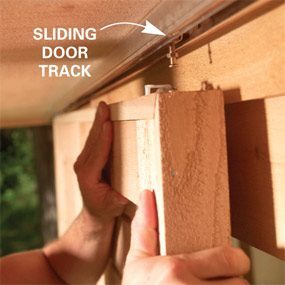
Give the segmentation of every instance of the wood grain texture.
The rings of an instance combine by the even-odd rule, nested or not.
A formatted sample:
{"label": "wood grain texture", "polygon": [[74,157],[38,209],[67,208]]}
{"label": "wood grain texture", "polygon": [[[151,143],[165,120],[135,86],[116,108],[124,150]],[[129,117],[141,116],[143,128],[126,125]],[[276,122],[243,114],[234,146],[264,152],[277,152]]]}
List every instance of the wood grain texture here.
{"label": "wood grain texture", "polygon": [[[230,233],[229,201],[225,137],[224,106],[222,93],[218,91],[208,91],[204,92],[177,92],[161,94],[152,94],[156,99],[154,119],[123,122],[114,122],[114,143],[112,159],[112,185],[133,202],[137,204],[139,192],[145,189],[155,189],[159,220],[159,235],[160,251],[162,255],[171,254],[188,253],[229,243]],[[129,213],[125,215],[130,219],[120,219],[117,225],[113,257],[113,263],[119,272],[122,272],[129,246],[130,222],[132,217]]]}
{"label": "wood grain texture", "polygon": [[138,151],[136,143],[136,121],[123,121],[121,122],[114,122],[113,127],[114,135],[112,151],[110,160],[111,168],[110,172],[111,176],[111,185],[113,189],[121,193],[131,201],[137,201],[139,193],[138,184],[138,168],[137,153]]}
{"label": "wood grain texture", "polygon": [[[281,258],[284,257],[284,184],[284,132],[284,96],[270,98],[263,100],[257,100],[226,105],[227,141],[228,145],[232,216],[231,221],[233,228],[233,235],[261,249]],[[60,119],[55,121],[54,128],[57,191],[59,228],[62,233],[80,209],[80,198],[76,180],[73,173],[72,166],[85,141],[92,122],[92,120],[78,123],[69,121],[60,125]],[[132,130],[120,130],[130,134],[129,138],[123,142],[128,142],[128,147],[125,147],[125,153],[129,153],[128,160],[131,165],[133,161],[137,161],[137,167],[131,166],[132,171],[123,171],[135,180],[134,189],[128,194],[129,198],[136,202],[140,190],[145,188],[156,189],[157,163],[155,154],[162,151],[156,148],[160,145],[155,129],[160,129],[160,125],[153,120],[144,120],[134,122],[115,122],[118,126],[122,123],[126,126],[130,125]],[[171,123],[166,120],[165,124],[174,129],[171,136],[175,142],[172,149],[182,148],[185,141],[177,129]],[[167,214],[171,217],[172,213],[184,216],[175,208]],[[166,161],[171,161],[170,168],[174,164],[173,155],[168,155]],[[166,103],[159,103],[162,109],[167,110],[174,102],[163,107]],[[172,175],[168,165],[164,168],[169,177]],[[163,192],[157,192],[160,201],[164,201],[164,196],[159,196]],[[178,159],[180,161],[187,161],[187,156]],[[187,125],[189,135],[194,131]],[[168,193],[167,199],[174,199]],[[181,114],[180,106],[175,107]],[[152,161],[151,166],[148,166],[148,161]],[[175,183],[170,180],[171,187]],[[195,114],[191,108],[190,113]],[[136,152],[135,147],[141,151]],[[214,137],[209,137],[210,142]],[[138,172],[137,177],[133,172]],[[160,219],[164,221],[164,215]],[[204,146],[198,144],[202,149]],[[129,189],[125,184],[124,188]],[[133,135],[135,139],[130,139]],[[163,145],[166,150],[167,145]],[[179,195],[175,198],[179,200]],[[193,210],[189,206],[189,211]]]}
{"label": "wood grain texture", "polygon": [[[133,120],[134,104],[121,103],[126,107],[123,120],[113,122],[114,132],[113,146],[110,161],[111,184],[114,189],[120,192],[135,204],[125,211],[124,217],[117,226],[112,265],[121,273],[129,246],[130,223],[140,191],[146,189],[155,189],[159,219],[159,238],[161,254],[175,254],[195,251],[228,243],[230,235],[229,210],[224,122],[223,110],[224,106],[222,92],[218,91],[204,91],[202,92],[176,92],[160,94],[153,94],[137,100],[147,106],[147,113],[152,114],[151,118],[140,120]],[[57,187],[59,211],[60,231],[67,227],[74,217],[73,210],[80,211],[80,206],[76,204],[70,208],[71,203],[66,204],[67,197],[76,197],[80,201],[79,192],[72,166],[83,145],[90,129],[93,118],[90,110],[86,109],[74,114],[61,115],[54,122],[54,129],[56,153],[57,172]],[[144,109],[136,106],[136,111],[144,113]],[[112,110],[121,108],[119,104],[111,107]]]}
{"label": "wood grain texture", "polygon": [[[70,103],[81,96],[86,92],[86,88],[99,79],[99,73],[104,74],[109,63],[113,66],[117,66],[116,62],[120,64],[130,56],[119,54],[110,56],[114,52],[132,53],[129,49],[135,49],[135,45],[150,41],[148,36],[142,37],[139,32],[134,33],[138,40],[132,44],[128,43],[126,48],[125,42],[131,39],[130,35],[135,27],[127,25],[118,28],[105,30],[103,34],[97,36],[96,41],[79,41],[57,40],[44,42],[33,40],[33,28],[38,27],[47,27],[50,36],[52,27],[94,27],[98,30],[109,23],[119,22],[125,19],[138,23],[147,16],[160,1],[156,0],[138,0],[134,1],[126,0],[119,1],[81,0],[80,2],[72,0],[56,1],[43,1],[37,6],[33,0],[25,0],[19,1],[7,0],[1,2],[0,43],[1,61],[0,77],[1,99],[0,110],[1,126],[21,126],[50,124],[53,117]],[[88,58],[84,63],[95,69],[91,78],[66,77],[56,78],[42,78],[38,64],[45,63],[42,59],[41,50],[44,44],[51,46],[85,46],[89,47]],[[78,60],[64,58],[59,61],[53,58],[48,60],[49,64],[67,65],[78,64]]]}
{"label": "wood grain texture", "polygon": [[157,116],[159,132],[160,146],[161,172],[162,188],[156,189],[160,224],[159,231],[165,234],[160,237],[161,254],[173,254],[191,252],[228,243],[230,235],[229,206],[225,133],[224,109],[223,97],[221,91],[208,91],[206,92],[177,92],[159,95],[158,102]]}
{"label": "wood grain texture", "polygon": [[132,100],[128,100],[124,102],[116,103],[118,104],[113,104],[110,106],[111,110],[111,120],[114,121],[127,121],[134,120],[132,121],[145,120],[152,119],[154,115],[155,101],[155,97],[156,96],[153,95],[146,97],[145,96],[141,96],[137,98]]}
{"label": "wood grain texture", "polygon": [[260,100],[256,100],[226,105],[226,112],[230,186],[231,200],[231,219],[233,236],[275,256],[284,259],[285,255],[284,249],[285,247],[285,213],[284,209],[285,201],[285,147],[285,118],[284,114],[285,106],[285,96],[281,96]]}
{"label": "wood grain texture", "polygon": [[[207,81],[208,87],[221,88],[224,92],[224,98],[226,103],[236,102],[268,97],[284,93],[285,87],[285,55],[284,51],[285,47],[285,30],[284,26],[285,16],[285,6],[284,4],[259,16],[243,25],[232,22],[233,30],[226,29],[220,29],[216,32],[210,33],[206,36],[202,36],[186,49],[179,53],[178,64],[177,68],[173,69],[168,68],[169,60],[165,58],[143,72],[135,76],[114,89],[109,91],[101,96],[93,99],[93,106],[97,105],[100,100],[104,100],[111,104],[122,100],[126,100],[143,94],[144,84],[158,84],[167,83],[172,85],[178,90],[200,90]],[[276,3],[279,1],[272,1]]]}
{"label": "wood grain texture", "polygon": [[80,137],[80,125],[75,122],[66,124],[54,123],[53,126],[54,149],[55,153],[55,168],[56,192],[57,210],[58,234],[62,235],[67,229],[81,210],[82,205],[82,201],[76,177],[73,170],[73,165],[81,150],[82,143]]}
{"label": "wood grain texture", "polygon": [[[143,96],[136,98],[133,100],[129,100],[125,102],[117,103],[110,105],[111,119],[113,121],[131,121],[146,120],[153,119],[154,115],[155,101],[155,96],[152,95],[147,97]],[[95,119],[96,108],[92,107],[86,107],[88,108],[83,108],[72,112],[64,113],[55,117],[54,122],[59,121],[61,124],[66,123],[71,123],[75,122],[80,123],[90,123]]]}

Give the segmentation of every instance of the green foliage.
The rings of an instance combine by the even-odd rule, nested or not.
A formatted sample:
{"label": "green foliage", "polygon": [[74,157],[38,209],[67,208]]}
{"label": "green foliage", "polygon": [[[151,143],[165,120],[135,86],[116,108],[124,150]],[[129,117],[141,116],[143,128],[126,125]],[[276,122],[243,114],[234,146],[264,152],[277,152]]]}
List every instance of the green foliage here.
{"label": "green foliage", "polygon": [[42,244],[42,240],[40,226],[40,212],[39,199],[36,187],[36,179],[34,165],[34,158],[32,132],[30,129],[16,129],[14,130],[5,130],[1,131],[1,144],[0,179],[1,199],[0,203],[1,209],[0,223],[1,237],[1,255],[5,255],[14,252],[40,247]]}

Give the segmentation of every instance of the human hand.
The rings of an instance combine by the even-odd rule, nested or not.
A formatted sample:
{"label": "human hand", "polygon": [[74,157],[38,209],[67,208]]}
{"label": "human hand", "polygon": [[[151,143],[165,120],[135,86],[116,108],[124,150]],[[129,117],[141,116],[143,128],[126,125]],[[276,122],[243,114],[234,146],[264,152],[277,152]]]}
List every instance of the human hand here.
{"label": "human hand", "polygon": [[74,169],[77,176],[78,181],[83,200],[84,210],[85,211],[92,216],[104,220],[111,220],[122,213],[125,205],[129,202],[127,199],[117,192],[111,189],[110,185],[103,181],[102,174],[104,168],[108,160],[112,142],[112,124],[110,120],[110,108],[103,102],[101,102],[98,107],[95,120],[93,124],[83,150],[82,151],[74,165]]}
{"label": "human hand", "polygon": [[236,285],[249,284],[240,276],[248,272],[251,263],[242,250],[228,246],[209,249],[190,254],[182,254],[174,256],[158,256],[158,248],[157,217],[154,193],[150,191],[143,191],[141,195],[138,209],[132,223],[131,247],[127,258],[123,276],[123,285],[139,284],[180,284],[207,284]]}

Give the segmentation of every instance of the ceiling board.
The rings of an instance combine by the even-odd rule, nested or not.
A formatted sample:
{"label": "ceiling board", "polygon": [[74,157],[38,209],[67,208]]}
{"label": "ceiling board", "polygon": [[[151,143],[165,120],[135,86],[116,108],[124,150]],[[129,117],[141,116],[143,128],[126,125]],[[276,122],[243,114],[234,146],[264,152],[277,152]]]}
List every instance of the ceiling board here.
{"label": "ceiling board", "polygon": [[[0,0],[1,8],[0,43],[0,91],[1,97],[0,112],[1,126],[19,126],[43,124],[48,124],[55,115],[82,96],[91,93],[114,77],[114,73],[121,74],[131,64],[139,61],[141,54],[164,41],[170,40],[189,22],[194,25],[206,15],[210,15],[234,1],[212,0],[111,0],[20,0]],[[49,28],[58,27],[93,27],[97,29],[108,24],[123,21],[138,23],[144,23],[146,19],[166,33],[168,37],[163,37],[140,33],[142,28],[128,25],[114,27],[97,33],[97,40],[93,42],[76,42],[66,41],[54,42],[49,44],[66,46],[71,45],[87,45],[89,49],[89,59],[84,61],[84,65],[91,64],[91,78],[42,78],[38,64],[46,63],[41,57],[41,47],[47,43],[33,40],[33,28],[38,27],[45,27]],[[80,60],[61,60],[56,63],[70,65],[81,62]],[[47,61],[54,64],[53,60]]]}
{"label": "ceiling board", "polygon": [[[1,125],[23,125],[48,123],[54,114],[63,108],[63,104],[58,104],[58,100],[72,89],[82,79],[74,78],[42,78],[38,64],[43,63],[41,56],[41,49],[43,41],[33,41],[33,28],[38,27],[93,27],[97,28],[115,22],[124,21],[141,22],[144,18],[157,4],[160,0],[138,0],[134,1],[102,0],[65,0],[61,1],[31,0],[1,0],[0,51],[1,51],[0,80],[1,103],[0,107]],[[79,45],[89,45],[89,61],[94,65],[104,61],[120,42],[126,40],[127,35],[135,27],[131,26],[123,26],[107,30],[93,42],[81,43]],[[54,41],[47,44],[67,46],[71,44],[79,44],[66,41]],[[78,63],[78,60],[68,60],[68,64]],[[92,74],[91,80],[96,80],[96,74]],[[61,60],[61,63],[66,64],[66,60]]]}

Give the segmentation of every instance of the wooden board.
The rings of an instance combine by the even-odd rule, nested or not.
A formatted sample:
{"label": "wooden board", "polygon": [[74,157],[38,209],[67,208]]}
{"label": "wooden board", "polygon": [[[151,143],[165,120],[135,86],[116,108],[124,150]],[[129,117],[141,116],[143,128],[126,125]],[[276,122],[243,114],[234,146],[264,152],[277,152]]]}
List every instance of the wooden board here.
{"label": "wooden board", "polygon": [[[112,157],[112,186],[135,203],[137,204],[139,192],[144,189],[155,189],[159,216],[160,250],[162,255],[190,252],[228,243],[230,235],[228,190],[223,105],[222,93],[218,91],[211,91],[207,92],[177,92],[146,96],[151,101],[155,96],[154,119],[131,121],[119,121],[114,123],[114,141]],[[113,255],[115,265],[118,271],[122,271],[129,245],[129,238],[131,216],[126,213],[127,219],[121,218],[117,230],[117,241]]]}
{"label": "wooden board", "polygon": [[120,191],[133,202],[137,203],[139,191],[146,189],[155,189],[157,202],[160,225],[159,224],[161,254],[170,254],[195,251],[225,243],[229,237],[227,182],[226,154],[222,95],[221,91],[208,91],[206,92],[176,92],[153,95],[145,97],[151,102],[155,98],[155,104],[148,104],[149,108],[153,108],[154,118],[150,120],[140,120],[128,122],[116,122],[114,126],[113,167],[112,187]]}
{"label": "wooden board", "polygon": [[[284,93],[285,87],[285,52],[285,30],[284,26],[285,18],[285,4],[278,6],[283,1],[256,1],[264,3],[265,10],[247,13],[241,13],[241,18],[237,15],[222,27],[222,25],[197,38],[183,50],[179,54],[177,68],[169,68],[169,60],[165,57],[142,72],[130,78],[126,81],[98,97],[93,99],[92,105],[96,106],[100,100],[104,100],[110,104],[133,98],[143,94],[145,84],[170,84],[178,90],[199,90],[203,88],[219,88],[223,90],[225,102],[237,102],[268,97]],[[270,5],[277,5],[276,9],[270,10]]]}
{"label": "wooden board", "polygon": [[[244,241],[281,258],[284,257],[284,228],[284,212],[282,212],[284,201],[284,174],[284,166],[285,162],[283,149],[284,141],[284,123],[283,106],[284,96],[226,105],[227,140],[228,146],[231,199],[231,206],[233,234]],[[138,177],[137,188],[151,188],[152,175],[155,171],[144,172],[140,169],[151,169],[144,167],[148,156],[154,156],[146,150],[151,150],[148,146],[153,139],[151,135],[154,131],[147,131],[155,128],[151,119],[136,121],[136,142],[138,149],[145,149],[137,154],[139,158],[138,172],[145,174]],[[88,133],[93,118],[88,110],[81,111],[80,134],[82,138],[81,148]],[[70,129],[72,120],[77,120],[76,112],[58,117],[55,124],[65,125]],[[70,209],[64,208],[65,202],[62,193],[58,203],[62,200],[61,212],[68,211],[64,216],[69,216],[71,221]],[[76,156],[67,150],[67,144],[59,140],[58,144],[64,145],[64,151],[67,156]],[[73,123],[73,136],[76,137],[78,128]],[[58,130],[58,136],[62,136],[66,132]],[[72,163],[72,159],[65,160],[65,164]],[[58,154],[57,163],[64,155]],[[58,180],[63,181],[63,175],[59,175]],[[63,223],[66,218],[61,218],[59,222]],[[131,199],[135,201],[137,197],[133,195]],[[63,185],[57,188],[62,189]],[[56,144],[56,152],[58,147]]]}
{"label": "wooden board", "polygon": [[[130,226],[140,191],[144,189],[155,189],[159,218],[159,238],[161,254],[175,254],[195,251],[215,246],[229,243],[230,231],[228,190],[225,137],[225,126],[223,110],[223,97],[221,91],[204,91],[202,92],[176,92],[160,94],[155,94],[111,106],[111,113],[114,120],[114,138],[111,159],[111,183],[113,188],[129,198],[132,202],[118,222],[116,230],[117,241],[114,245],[113,264],[118,272],[122,271],[129,246]],[[65,220],[63,213],[71,220],[75,215],[64,205],[67,192],[63,174],[63,169],[71,170],[71,156],[75,162],[76,153],[83,144],[94,116],[90,110],[86,109],[69,114],[58,116],[54,122],[54,126],[58,181],[57,188],[60,210],[59,219]],[[72,144],[73,154],[68,158],[64,157],[70,152],[68,144]],[[60,139],[63,135],[69,142],[64,144]],[[73,127],[73,135],[69,133]]]}
{"label": "wooden board", "polygon": [[[283,210],[284,200],[284,168],[285,162],[283,145],[285,133],[284,128],[284,96],[225,105],[226,107],[226,116],[231,202],[231,221],[233,229],[233,235],[252,245],[280,258],[284,257],[284,214]],[[76,181],[73,177],[72,165],[86,138],[93,119],[91,112],[87,110],[79,111],[60,116],[54,121],[56,164],[57,191],[59,218],[61,232],[66,228],[80,209],[79,203],[80,199]],[[144,150],[138,153],[138,172],[145,174],[138,176],[137,189],[152,188],[152,176],[155,171],[142,172],[142,169],[150,169],[145,167],[149,156],[154,156],[149,151],[148,145],[153,139],[153,131],[147,131],[155,128],[151,118],[136,121],[136,143],[138,148]],[[81,114],[80,128],[74,121],[78,119],[77,112]],[[70,188],[66,183],[69,176]],[[134,202],[138,198],[133,195]]]}
{"label": "wooden board", "polygon": [[53,130],[55,162],[56,193],[57,207],[58,234],[62,235],[67,229],[79,213],[82,207],[82,201],[76,177],[73,170],[73,165],[81,150],[80,133],[80,125],[76,122],[70,122],[66,124],[56,123],[53,124]]}
{"label": "wooden board", "polygon": [[130,200],[137,203],[139,193],[138,184],[138,166],[137,153],[138,151],[136,141],[136,121],[122,121],[120,122],[114,122],[113,126],[114,128],[114,135],[113,146],[111,156],[111,184],[112,188],[121,193]]}
{"label": "wooden board", "polygon": [[[189,48],[179,53],[178,65],[177,69],[168,69],[169,62],[165,55],[163,60],[139,74],[113,90],[96,99],[94,104],[103,99],[109,103],[119,102],[143,95],[144,84],[159,84],[166,83],[171,84],[179,90],[199,90],[204,81],[225,90],[225,100],[235,101],[266,97],[284,92],[284,72],[285,62],[284,44],[285,30],[283,24],[285,20],[285,6],[283,0],[272,0],[250,5],[258,9],[245,9],[221,25],[197,38],[190,44]],[[2,1],[5,18],[2,22],[3,38],[1,42],[3,47],[2,81],[1,90],[3,99],[0,107],[1,127],[11,127],[50,124],[53,117],[67,105],[83,95],[83,89],[76,85],[74,79],[40,78],[37,66],[41,50],[41,41],[38,46],[30,34],[35,25],[51,28],[57,18],[59,26],[70,26],[70,15],[72,16],[73,26],[89,26],[89,19],[95,19],[91,24],[100,26],[104,21],[104,12],[110,5],[104,1],[85,1],[81,3],[71,2],[51,4],[46,2],[42,5],[37,7],[30,1],[21,1],[21,8],[16,18],[9,16],[19,9],[20,4],[13,1]],[[97,40],[95,45],[91,50],[90,61],[97,61],[100,65],[95,74],[102,72],[105,65],[105,60],[109,58],[110,50],[124,38],[132,27],[118,28],[118,33],[114,33],[112,29]],[[124,11],[117,8],[121,5],[114,1],[113,8],[107,18],[116,22],[115,16],[122,19],[122,15],[137,22],[152,9],[154,0],[147,1],[143,0],[143,11],[136,11],[137,4],[130,1],[127,16]],[[80,86],[90,84],[90,80],[82,80]],[[20,22],[24,24],[22,29],[17,28]],[[95,11],[101,11],[99,19]],[[141,37],[140,33],[135,32],[136,36]],[[269,6],[277,6],[274,10]],[[11,29],[16,33],[8,33]]]}
{"label": "wooden board", "polygon": [[[99,31],[105,25],[122,21],[127,21],[139,23],[144,19],[149,17],[149,13],[157,11],[153,8],[164,4],[158,0],[124,0],[120,1],[114,0],[105,1],[95,0],[36,1],[30,0],[15,1],[11,0],[1,1],[0,42],[0,83],[1,93],[0,116],[1,127],[14,127],[50,124],[54,116],[72,102],[83,95],[90,86],[100,78],[101,73],[104,78],[108,70],[115,70],[118,66],[126,63],[131,55],[142,47],[146,47],[145,43],[149,43],[156,37],[149,35],[144,35],[140,33],[141,28],[127,25]],[[97,29],[97,36],[96,41],[80,40],[63,40],[37,41],[33,39],[33,31],[35,27],[47,28],[49,37],[54,27],[70,28],[87,28],[91,27]],[[91,65],[91,78],[87,77],[82,78],[74,77],[41,77],[41,71],[38,65],[47,63],[61,65],[65,64],[69,67],[74,64]],[[54,58],[48,59],[42,59],[42,48],[45,45],[53,47],[88,46],[88,59],[83,60],[63,58],[59,60]],[[135,37],[133,41],[131,34]],[[161,38],[157,36],[156,41]]]}
{"label": "wooden board", "polygon": [[159,220],[164,220],[159,229],[161,233],[166,233],[160,240],[161,252],[165,254],[172,254],[197,251],[207,248],[229,243],[230,231],[228,189],[224,110],[222,91],[206,91],[204,92],[175,92],[171,94],[163,94],[159,97],[157,110],[159,134],[160,138],[160,156],[162,182],[158,199]]}
{"label": "wooden board", "polygon": [[230,182],[231,208],[231,219],[233,236],[269,253],[282,259],[285,259],[285,182],[285,118],[284,114],[285,106],[285,96],[281,96],[262,100],[256,100],[226,105],[226,116]]}

